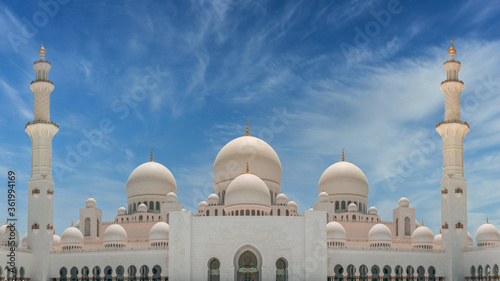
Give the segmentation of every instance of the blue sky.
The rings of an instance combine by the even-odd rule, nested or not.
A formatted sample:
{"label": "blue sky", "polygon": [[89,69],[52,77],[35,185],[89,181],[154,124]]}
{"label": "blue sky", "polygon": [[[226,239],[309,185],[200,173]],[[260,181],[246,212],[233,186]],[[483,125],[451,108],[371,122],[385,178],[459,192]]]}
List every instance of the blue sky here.
{"label": "blue sky", "polygon": [[[36,77],[31,65],[38,57],[37,50],[43,40],[52,69],[48,77],[56,84],[51,96],[51,119],[61,126],[54,139],[55,229],[59,235],[77,216],[90,194],[95,198],[105,220],[112,220],[121,204],[126,205],[125,184],[134,167],[149,160],[149,151],[153,146],[155,160],[169,168],[177,180],[179,202],[194,213],[198,202],[213,191],[212,166],[218,152],[228,141],[244,134],[245,121],[250,118],[250,132],[268,142],[280,157],[283,169],[282,190],[299,204],[299,213],[311,207],[317,199],[317,184],[322,173],[330,165],[339,161],[342,147],[346,147],[346,160],[358,165],[366,174],[370,184],[369,204],[377,207],[383,220],[392,220],[392,211],[403,194],[417,210],[417,218],[437,233],[440,227],[440,186],[442,162],[441,140],[434,127],[444,118],[444,98],[439,86],[446,76],[441,64],[448,59],[449,38],[454,35],[458,59],[463,63],[459,78],[466,83],[462,98],[462,119],[470,123],[471,131],[465,139],[465,175],[468,182],[469,232],[473,235],[488,215],[492,224],[500,226],[500,106],[498,68],[500,64],[500,2],[494,1],[479,4],[475,1],[255,1],[238,0],[189,1],[98,1],[43,0],[46,5],[23,1],[0,1],[0,111],[0,155],[0,173],[6,176],[8,169],[17,171],[19,232],[26,233],[27,184],[30,174],[30,141],[23,129],[27,122],[33,120],[33,96],[28,84]],[[80,153],[87,134],[99,129],[103,121],[113,127],[87,151]],[[141,92],[145,77],[156,72],[156,79],[148,81],[148,89]],[[1,214],[6,214],[6,199],[0,201]]]}

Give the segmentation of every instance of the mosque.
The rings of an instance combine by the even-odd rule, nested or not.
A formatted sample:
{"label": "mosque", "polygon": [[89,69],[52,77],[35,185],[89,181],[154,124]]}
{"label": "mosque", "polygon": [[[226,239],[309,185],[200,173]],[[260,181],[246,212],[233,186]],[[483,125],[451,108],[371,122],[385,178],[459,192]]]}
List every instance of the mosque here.
{"label": "mosque", "polygon": [[[8,240],[13,235],[7,225],[0,227],[0,280],[64,281],[69,280],[170,280],[174,281],[197,280],[277,280],[281,281],[352,280],[499,280],[500,236],[496,227],[486,221],[475,233],[475,247],[471,234],[467,232],[467,187],[463,167],[463,142],[470,126],[460,119],[460,96],[465,84],[457,77],[462,64],[454,58],[456,52],[452,41],[444,67],[446,78],[440,85],[445,101],[445,119],[435,127],[443,141],[443,175],[441,183],[441,232],[437,234],[415,220],[415,210],[404,196],[394,206],[393,217],[382,221],[375,207],[368,207],[369,183],[362,170],[344,159],[327,167],[319,180],[317,201],[312,208],[300,214],[296,203],[285,195],[281,186],[282,169],[279,157],[270,145],[249,133],[248,127],[244,135],[231,141],[222,148],[216,157],[213,168],[214,193],[199,203],[196,215],[184,209],[178,201],[176,180],[169,169],[151,159],[131,172],[126,185],[127,207],[118,208],[114,221],[103,221],[98,202],[90,197],[79,211],[79,222],[69,227],[59,236],[54,233],[54,196],[58,196],[52,177],[52,139],[60,127],[50,119],[50,95],[55,86],[47,77],[52,64],[45,59],[46,49],[42,46],[39,50],[39,59],[33,65],[37,78],[29,85],[34,94],[34,121],[28,122],[25,129],[32,142],[31,178],[28,182],[28,229],[16,251],[16,267],[10,267]],[[19,242],[19,235],[16,231],[16,246]]]}

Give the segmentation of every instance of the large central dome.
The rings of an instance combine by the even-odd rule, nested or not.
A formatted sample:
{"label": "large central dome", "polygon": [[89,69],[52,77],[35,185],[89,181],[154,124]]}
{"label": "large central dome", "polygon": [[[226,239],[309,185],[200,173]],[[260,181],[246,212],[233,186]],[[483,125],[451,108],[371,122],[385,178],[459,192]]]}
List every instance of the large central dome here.
{"label": "large central dome", "polygon": [[367,199],[369,190],[367,178],[360,168],[349,162],[343,160],[332,165],[324,171],[320,179],[318,187],[318,193],[323,191],[327,193],[331,196],[340,195],[353,195],[360,196]]}
{"label": "large central dome", "polygon": [[280,160],[278,156],[271,146],[261,139],[252,136],[246,135],[231,141],[222,148],[216,158],[213,168],[213,175],[215,186],[214,188],[216,193],[222,193],[222,198],[224,198],[224,192],[227,188],[230,182],[240,175],[245,172],[246,163],[248,163],[253,173],[265,182],[267,186],[274,196],[279,193],[282,174],[282,170]]}

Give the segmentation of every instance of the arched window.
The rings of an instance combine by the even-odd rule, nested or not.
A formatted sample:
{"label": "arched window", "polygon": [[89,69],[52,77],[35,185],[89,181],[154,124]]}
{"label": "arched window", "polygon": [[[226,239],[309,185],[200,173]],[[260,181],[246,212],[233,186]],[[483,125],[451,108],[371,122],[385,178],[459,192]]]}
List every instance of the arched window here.
{"label": "arched window", "polygon": [[153,201],[150,201],[149,204],[149,209],[152,210],[154,209],[154,205]]}
{"label": "arched window", "polygon": [[135,207],[137,207],[135,202],[133,205],[133,211],[135,212],[137,208]]}
{"label": "arched window", "polygon": [[124,281],[125,278],[124,275],[125,270],[124,269],[122,266],[118,266],[116,269],[116,280],[119,281]]}
{"label": "arched window", "polygon": [[356,279],[356,268],[352,264],[347,267],[347,280],[350,281],[355,281]]}
{"label": "arched window", "polygon": [[96,224],[96,230],[97,236],[98,238],[100,234],[99,230],[100,232],[99,226],[100,228],[100,223],[98,218]]}
{"label": "arched window", "polygon": [[70,276],[71,274],[70,280],[73,281],[78,281],[78,269],[76,267],[72,267],[70,271]]}
{"label": "arched window", "polygon": [[345,201],[342,201],[341,204],[341,209],[344,210],[346,209],[346,205]]}
{"label": "arched window", "polygon": [[485,268],[485,276],[488,281],[491,280],[491,269],[489,265],[488,264]]}
{"label": "arched window", "polygon": [[159,212],[160,208],[160,203],[158,200],[156,203],[156,210],[158,210]]}
{"label": "arched window", "polygon": [[410,219],[411,218],[407,217],[405,219],[405,236],[409,236],[411,235],[410,228]]}
{"label": "arched window", "polygon": [[335,280],[339,280],[339,281],[343,280],[343,272],[344,270],[342,266],[340,265],[336,265],[334,269],[335,276]]}
{"label": "arched window", "polygon": [[260,216],[260,210],[257,211],[257,216]]}
{"label": "arched window", "polygon": [[281,213],[279,208],[277,211],[277,215],[280,216],[281,216]]}
{"label": "arched window", "polygon": [[372,279],[370,280],[374,281],[378,281],[379,280],[380,270],[378,266],[374,265],[373,267],[372,265],[371,271],[372,275]]}
{"label": "arched window", "polygon": [[220,263],[218,259],[214,258],[209,262],[209,281],[220,281]]}
{"label": "arched window", "polygon": [[361,281],[367,281],[368,279],[368,267],[366,265],[362,265],[361,264],[359,272],[360,270],[360,276],[359,276]]}
{"label": "arched window", "polygon": [[413,278],[414,276],[414,268],[412,266],[408,266],[406,270],[407,280],[410,278]]}
{"label": "arched window", "polygon": [[152,270],[152,281],[160,281],[161,279],[161,274],[162,270],[160,266],[159,265],[155,265]]}
{"label": "arched window", "polygon": [[483,276],[483,269],[481,265],[479,267],[478,265],[477,275],[479,280],[482,280]]}
{"label": "arched window", "polygon": [[[67,281],[67,273],[68,273],[66,268],[64,267],[63,266],[60,270],[60,278],[59,280],[63,281]],[[13,271],[12,273],[14,273]]]}
{"label": "arched window", "polygon": [[246,251],[239,257],[238,261],[237,280],[259,280],[259,272],[257,266],[257,258],[254,253],[250,251]]}
{"label": "arched window", "polygon": [[236,216],[238,216],[238,210],[236,210],[235,213]]}
{"label": "arched window", "polygon": [[132,266],[129,267],[127,271],[128,275],[128,280],[130,281],[134,281],[138,280],[136,278],[137,271],[136,267],[132,265]]}
{"label": "arched window", "polygon": [[399,229],[398,225],[399,227],[398,218],[396,218],[396,227],[395,225],[396,231],[396,236],[399,236]]}
{"label": "arched window", "polygon": [[391,271],[392,271],[390,267],[387,264],[383,269],[383,281],[390,281],[391,279]]}
{"label": "arched window", "polygon": [[281,258],[277,260],[276,265],[276,281],[287,281],[288,277],[287,270],[287,263],[285,259]]}
{"label": "arched window", "polygon": [[289,216],[289,210],[286,210],[286,216]]}
{"label": "arched window", "polygon": [[113,271],[111,267],[109,266],[107,266],[104,270],[104,280],[107,281],[113,281],[113,276],[112,278]]}
{"label": "arched window", "polygon": [[84,281],[90,281],[89,275],[90,271],[88,267],[86,267],[86,266],[82,268],[81,273],[82,275],[81,280]]}
{"label": "arched window", "polygon": [[221,199],[223,205],[225,201],[225,196],[226,192],[224,189],[222,192],[222,196]]}
{"label": "arched window", "polygon": [[424,281],[425,279],[425,269],[421,266],[420,265],[417,269],[418,279],[420,281]]}
{"label": "arched window", "polygon": [[252,216],[255,216],[255,210],[252,210],[251,213]]}
{"label": "arched window", "polygon": [[335,209],[336,211],[339,210],[339,201],[336,201],[335,204]]}
{"label": "arched window", "polygon": [[140,269],[140,281],[149,281],[149,268],[145,265],[143,265]]}
{"label": "arched window", "polygon": [[218,216],[218,211],[219,210],[215,209],[215,216]]}
{"label": "arched window", "polygon": [[206,212],[206,216],[210,216],[210,211],[208,209]]}
{"label": "arched window", "polygon": [[246,216],[250,216],[250,212],[247,208],[246,212]]}
{"label": "arched window", "polygon": [[395,267],[395,281],[402,281],[403,279],[403,268],[399,265]]}
{"label": "arched window", "polygon": [[139,217],[139,222],[142,222],[143,221],[143,217],[141,214]]}
{"label": "arched window", "polygon": [[435,275],[436,271],[434,267],[432,266],[431,265],[428,269],[428,280],[430,281],[434,281],[436,280]]}
{"label": "arched window", "polygon": [[93,273],[93,279],[91,280],[96,281],[100,281],[101,270],[99,270],[101,269],[97,266],[93,268],[92,273],[93,271],[92,275]]}
{"label": "arched window", "polygon": [[352,215],[352,221],[355,222],[356,220],[356,216],[354,215]]}
{"label": "arched window", "polygon": [[84,232],[85,236],[90,236],[90,218],[87,217],[84,222]]}

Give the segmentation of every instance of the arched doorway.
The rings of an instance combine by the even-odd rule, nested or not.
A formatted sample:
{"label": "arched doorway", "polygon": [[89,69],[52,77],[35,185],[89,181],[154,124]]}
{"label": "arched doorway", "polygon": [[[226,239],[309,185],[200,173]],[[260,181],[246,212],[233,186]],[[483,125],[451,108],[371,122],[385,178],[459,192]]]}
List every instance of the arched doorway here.
{"label": "arched doorway", "polygon": [[286,281],[288,280],[287,267],[287,263],[284,258],[281,258],[277,260],[276,265],[276,280],[279,281]]}
{"label": "arched doorway", "polygon": [[257,261],[257,257],[251,251],[247,250],[241,254],[238,260],[237,281],[259,281],[259,272],[257,266],[258,266]]}
{"label": "arched doorway", "polygon": [[220,263],[218,259],[217,258],[213,258],[209,263],[209,281],[220,281]]}

